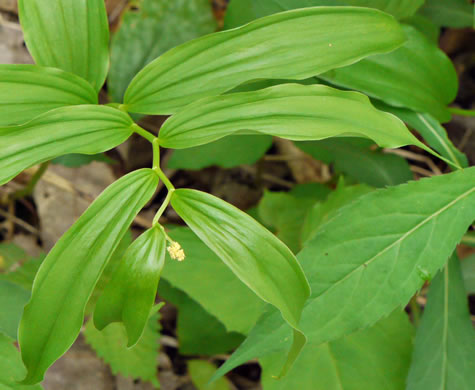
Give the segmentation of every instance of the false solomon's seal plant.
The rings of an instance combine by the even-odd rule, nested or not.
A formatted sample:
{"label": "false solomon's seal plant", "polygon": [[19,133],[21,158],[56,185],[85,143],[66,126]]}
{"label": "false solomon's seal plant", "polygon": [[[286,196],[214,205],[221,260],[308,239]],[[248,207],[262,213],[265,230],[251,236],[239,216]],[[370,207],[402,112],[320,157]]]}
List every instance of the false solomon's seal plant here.
{"label": "false solomon's seal plant", "polygon": [[[392,52],[406,43],[406,33],[393,16],[374,9],[350,7],[315,7],[284,12],[258,19],[239,28],[204,36],[172,49],[145,67],[131,82],[122,102],[98,106],[98,94],[108,73],[108,26],[104,0],[19,0],[19,12],[26,43],[37,65],[0,65],[0,185],[10,181],[23,170],[68,153],[96,154],[117,147],[135,133],[149,141],[154,154],[152,167],[131,172],[107,188],[54,246],[36,276],[30,301],[25,308],[17,337],[27,372],[24,385],[40,382],[49,366],[71,347],[83,324],[85,307],[111,256],[137,214],[153,196],[160,179],[169,192],[153,220],[153,225],[131,245],[95,307],[94,323],[99,330],[114,322],[124,322],[130,347],[140,338],[153,306],[166,251],[179,262],[193,255],[169,238],[159,218],[170,205],[205,244],[258,296],[275,308],[268,311],[238,352],[235,363],[260,354],[255,348],[266,342],[263,333],[272,333],[271,344],[289,355],[281,373],[286,374],[310,336],[313,343],[323,343],[371,324],[406,302],[424,281],[415,270],[416,266],[434,273],[442,266],[474,217],[475,171],[470,169],[392,189],[389,193],[374,192],[351,207],[344,230],[338,217],[330,222],[315,245],[305,248],[300,260],[276,237],[248,215],[212,195],[189,189],[176,189],[160,168],[160,148],[189,148],[235,134],[266,134],[293,140],[318,140],[330,137],[353,136],[368,138],[386,149],[414,145],[438,155],[416,138],[396,116],[375,108],[366,95],[322,85],[285,84],[258,91],[223,94],[244,83],[259,79],[301,80],[355,63],[369,56]],[[433,253],[425,240],[436,219],[443,217],[453,236],[439,253]],[[157,136],[136,125],[128,113],[171,115]],[[417,201],[420,210],[401,225],[381,221],[400,217],[394,207],[386,209],[387,198],[400,195],[402,207]],[[372,249],[363,254],[357,241],[374,235],[373,227],[398,226]],[[340,268],[337,275],[324,273],[336,260],[355,255],[354,263]],[[407,283],[405,291],[372,290],[372,278],[379,278],[382,286]],[[394,271],[401,252],[416,265]],[[374,271],[375,263],[388,262],[388,281]],[[372,214],[371,227],[359,223],[360,209]],[[361,292],[351,304],[339,306],[350,290]],[[309,259],[321,251],[329,255],[319,265]],[[359,238],[344,244],[342,238],[357,231]],[[321,279],[309,285],[307,278],[318,272]],[[431,239],[445,240],[438,230]],[[435,196],[444,185],[451,189]],[[358,298],[375,295],[372,302]],[[247,348],[258,335],[263,338]],[[282,340],[294,340],[288,348]]]}

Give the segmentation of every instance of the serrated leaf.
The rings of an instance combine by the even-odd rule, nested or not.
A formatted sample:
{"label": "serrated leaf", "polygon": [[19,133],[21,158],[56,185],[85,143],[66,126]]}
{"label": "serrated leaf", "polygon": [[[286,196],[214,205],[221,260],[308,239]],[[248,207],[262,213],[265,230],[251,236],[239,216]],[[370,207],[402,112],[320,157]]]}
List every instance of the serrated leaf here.
{"label": "serrated leaf", "polygon": [[428,18],[440,26],[460,28],[467,27],[473,27],[474,19],[474,6],[468,0],[426,0],[424,6],[420,9],[419,13]]}
{"label": "serrated leaf", "polygon": [[288,357],[288,364],[283,369],[282,374],[287,370],[287,366],[295,359],[306,341],[304,334],[299,329],[299,322],[302,308],[310,293],[307,280],[298,262],[290,250],[270,232],[252,218],[240,210],[222,200],[211,195],[199,191],[186,189],[179,189],[174,191],[171,200],[171,204],[175,210],[186,223],[195,233],[233,272],[242,281],[262,299],[277,308],[285,320],[293,329],[293,344]]}
{"label": "serrated leaf", "polygon": [[271,355],[260,360],[262,368],[262,383],[265,390],[303,389],[322,390],[336,389],[341,390],[399,390],[404,389],[405,381],[410,365],[414,330],[405,313],[397,310],[387,318],[381,320],[371,327],[335,341],[317,346],[310,344],[305,347],[291,372],[285,377],[277,381],[272,378],[277,372],[282,363],[282,354]]}
{"label": "serrated leaf", "polygon": [[374,145],[366,140],[354,139],[330,139],[319,141],[299,142],[295,145],[316,159],[324,162],[328,164],[333,163],[336,170],[355,179],[360,182],[375,187],[383,187],[393,185],[401,184],[413,179],[413,175],[411,171],[408,163],[404,158],[394,155],[384,153],[380,150],[374,150],[370,147]]}
{"label": "serrated leaf", "polygon": [[392,107],[379,102],[375,102],[377,107],[385,111],[390,112],[397,116],[411,127],[421,134],[421,135],[427,143],[444,157],[461,167],[468,167],[468,161],[466,155],[457,149],[449,138],[445,129],[438,121],[429,114],[419,113],[404,109]]}
{"label": "serrated leaf", "polygon": [[475,295],[475,253],[462,261],[462,269],[465,288],[468,294]]}
{"label": "serrated leaf", "polygon": [[191,380],[198,390],[231,390],[234,388],[229,381],[225,378],[221,378],[213,383],[209,384],[209,380],[213,374],[216,370],[216,366],[206,361],[200,360],[189,360],[188,363],[188,369]]}
{"label": "serrated leaf", "polygon": [[244,135],[242,136],[232,136],[221,139],[212,143],[199,146],[185,150],[175,150],[168,162],[168,168],[179,169],[198,170],[214,165],[226,168],[230,168],[244,164],[251,165],[261,158],[272,145],[272,136],[265,136]]}
{"label": "serrated leaf", "polygon": [[8,338],[0,333],[0,367],[2,368],[0,371],[0,390],[42,390],[43,388],[39,385],[35,385],[31,386],[18,384],[17,381],[25,375],[26,371],[21,360],[18,350]]}
{"label": "serrated leaf", "polygon": [[87,104],[98,104],[97,93],[88,82],[74,74],[63,71],[59,69],[49,68],[32,65],[11,65],[1,64],[0,69],[0,126],[18,125],[29,121],[37,116],[53,109],[65,106]]}
{"label": "serrated leaf", "polygon": [[19,0],[18,6],[20,19],[25,41],[29,50],[37,65],[58,68],[77,75],[90,82],[96,91],[100,90],[105,80],[109,65],[109,31],[107,15],[104,0]]}
{"label": "serrated leaf", "polygon": [[131,10],[124,12],[119,30],[113,36],[111,47],[111,67],[108,78],[108,91],[114,101],[122,101],[123,95],[128,85],[133,78],[142,68],[168,50],[185,42],[216,30],[216,22],[211,11],[209,0],[144,0],[138,5],[139,10]]}
{"label": "serrated leaf", "polygon": [[15,340],[17,339],[18,326],[22,315],[23,308],[30,298],[30,292],[18,285],[6,280],[0,280],[0,335],[3,333]]}
{"label": "serrated leaf", "polygon": [[[171,114],[193,101],[225,92],[245,82],[261,78],[275,78],[301,80],[334,68],[350,64],[372,54],[391,51],[400,46],[405,40],[404,34],[395,20],[389,15],[370,9],[346,7],[315,7],[283,13],[260,19],[240,28],[208,35],[183,44],[169,51],[145,67],[133,80],[126,91],[124,100],[125,106],[131,112],[150,114]],[[351,40],[358,35],[358,45],[354,45]]]}
{"label": "serrated leaf", "polygon": [[[410,298],[425,282],[428,275],[432,275],[442,267],[469,226],[475,218],[475,167],[369,193],[344,208],[322,228],[319,234],[305,246],[298,256],[310,282],[312,293],[304,308],[300,325],[311,343],[318,344],[334,340],[358,330],[369,326],[398,307],[407,304]],[[263,356],[268,352],[287,350],[291,330],[282,320],[276,310],[269,310],[258,322],[246,340],[234,354],[219,370],[218,376],[252,358]]]}
{"label": "serrated leaf", "polygon": [[421,323],[417,330],[414,350],[411,367],[407,381],[407,390],[422,390],[429,389],[452,390],[470,390],[475,388],[475,334],[468,309],[468,304],[458,258],[454,255],[443,270],[435,277],[431,284]]}
{"label": "serrated leaf", "polygon": [[140,169],[123,177],[107,188],[65,234],[59,240],[43,262],[33,284],[32,299],[25,308],[20,325],[19,338],[23,360],[28,370],[24,383],[31,384],[41,381],[47,368],[70,347],[79,333],[83,322],[85,308],[97,282],[108,261],[137,214],[153,195],[158,183],[158,177],[152,169]]}
{"label": "serrated leaf", "polygon": [[157,368],[159,349],[159,314],[154,314],[148,320],[143,334],[137,344],[131,348],[127,348],[127,334],[122,323],[114,323],[109,325],[102,331],[98,331],[94,326],[92,320],[88,321],[84,334],[87,342],[93,347],[99,357],[109,364],[113,373],[152,383],[157,388],[159,388],[159,383],[157,377]]}
{"label": "serrated leaf", "polygon": [[59,108],[48,112],[23,125],[6,127],[0,127],[0,142],[2,146],[0,153],[0,185],[4,184],[29,167],[65,154],[72,153],[95,154],[106,151],[124,142],[133,132],[132,127],[133,123],[128,115],[116,109],[104,106],[88,105]]}
{"label": "serrated leaf", "polygon": [[101,296],[97,302],[94,313],[94,324],[98,330],[102,330],[112,322],[123,322],[127,331],[129,348],[137,343],[144,330],[154,303],[161,272],[165,262],[166,238],[162,228],[157,225],[146,231],[138,238],[134,242],[125,253],[123,258]]}
{"label": "serrated leaf", "polygon": [[[223,324],[215,317],[210,314],[198,303],[181,290],[172,287],[166,280],[161,280],[159,287],[159,293],[160,297],[174,304],[178,309],[178,315],[176,329],[179,344],[178,346],[180,354],[185,355],[206,355],[210,356],[218,354],[225,354],[236,348],[244,339],[244,335],[234,332],[227,332]],[[219,285],[207,286],[209,290],[219,291],[220,287]],[[227,290],[224,290],[222,295],[228,298]],[[241,304],[246,305],[245,300],[243,299]],[[214,277],[218,280],[218,274]]]}
{"label": "serrated leaf", "polygon": [[160,145],[169,148],[186,148],[204,144],[232,134],[246,133],[267,134],[293,140],[317,140],[337,136],[346,136],[350,135],[371,138],[382,147],[398,147],[404,145],[420,143],[397,118],[374,108],[367,97],[359,93],[343,91],[321,85],[312,85],[284,84],[262,90],[231,94],[203,99],[189,105],[179,113],[168,119],[162,126],[159,137]]}
{"label": "serrated leaf", "polygon": [[[393,106],[408,108],[418,112],[425,112],[429,113],[442,122],[450,121],[451,115],[446,106],[455,98],[458,88],[458,80],[454,66],[447,56],[421,33],[411,26],[403,25],[402,27],[408,39],[404,46],[388,54],[371,56],[353,65],[339,69],[335,69],[320,76],[325,80],[339,86],[358,90],[372,97],[380,99]],[[410,89],[411,93],[407,93]]]}

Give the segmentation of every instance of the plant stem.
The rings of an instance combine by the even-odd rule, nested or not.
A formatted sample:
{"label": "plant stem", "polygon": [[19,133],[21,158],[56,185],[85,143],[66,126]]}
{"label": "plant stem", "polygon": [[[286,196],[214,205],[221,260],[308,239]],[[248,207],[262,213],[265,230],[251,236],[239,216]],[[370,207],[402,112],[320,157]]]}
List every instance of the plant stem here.
{"label": "plant stem", "polygon": [[15,200],[28,196],[32,194],[36,185],[40,179],[46,171],[51,161],[47,161],[42,163],[37,171],[35,172],[30,181],[24,188],[12,194],[11,199]]}
{"label": "plant stem", "polygon": [[149,132],[141,127],[135,123],[132,125],[132,129],[133,131],[149,141],[149,142],[153,143],[156,138],[155,135]]}
{"label": "plant stem", "polygon": [[409,303],[409,305],[413,322],[416,328],[418,326],[420,321],[421,311],[419,304],[417,302],[417,297],[415,294],[411,299]]}
{"label": "plant stem", "polygon": [[456,115],[474,117],[475,115],[475,110],[459,109],[460,108],[449,107],[449,111],[453,114]]}
{"label": "plant stem", "polygon": [[170,202],[171,197],[174,191],[174,189],[169,191],[164,201],[157,212],[153,219],[153,224],[154,226],[158,224],[160,218],[163,214]]}

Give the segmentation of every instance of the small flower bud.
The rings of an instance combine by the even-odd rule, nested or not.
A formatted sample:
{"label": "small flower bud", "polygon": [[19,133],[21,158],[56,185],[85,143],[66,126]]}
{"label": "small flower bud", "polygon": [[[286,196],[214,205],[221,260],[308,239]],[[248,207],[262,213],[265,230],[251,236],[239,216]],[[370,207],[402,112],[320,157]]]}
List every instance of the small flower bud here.
{"label": "small flower bud", "polygon": [[169,253],[171,258],[181,262],[185,259],[185,253],[178,242],[173,241],[167,248],[168,252]]}

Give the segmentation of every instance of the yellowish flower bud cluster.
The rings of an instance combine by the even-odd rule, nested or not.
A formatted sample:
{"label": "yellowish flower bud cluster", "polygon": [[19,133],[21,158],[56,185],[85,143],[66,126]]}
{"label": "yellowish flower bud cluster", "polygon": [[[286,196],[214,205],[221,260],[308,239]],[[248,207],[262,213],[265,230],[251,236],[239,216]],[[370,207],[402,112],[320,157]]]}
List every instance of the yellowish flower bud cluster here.
{"label": "yellowish flower bud cluster", "polygon": [[178,242],[173,241],[167,248],[168,252],[169,253],[171,258],[181,262],[185,259],[185,253]]}

